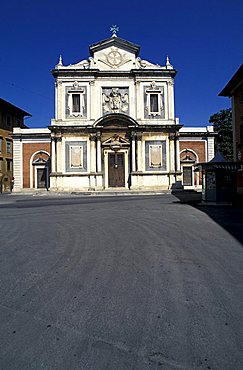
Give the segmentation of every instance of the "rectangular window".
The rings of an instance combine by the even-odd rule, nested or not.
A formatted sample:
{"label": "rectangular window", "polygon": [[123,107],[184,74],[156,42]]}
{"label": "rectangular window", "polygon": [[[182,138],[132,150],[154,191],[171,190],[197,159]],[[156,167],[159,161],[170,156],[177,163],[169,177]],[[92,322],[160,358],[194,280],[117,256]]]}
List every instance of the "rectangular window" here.
{"label": "rectangular window", "polygon": [[153,113],[158,113],[159,111],[159,103],[158,94],[150,94],[150,112]]}
{"label": "rectangular window", "polygon": [[0,137],[0,154],[2,151],[2,147],[3,143],[2,145],[3,141],[2,137]]}
{"label": "rectangular window", "polygon": [[11,171],[12,163],[11,161],[7,160],[7,171]]}
{"label": "rectangular window", "polygon": [[239,97],[239,102],[242,103],[243,103],[243,92],[240,92]]}
{"label": "rectangular window", "polygon": [[0,173],[2,173],[2,168],[3,170],[2,163],[3,162],[2,159],[0,159]]}
{"label": "rectangular window", "polygon": [[83,147],[81,146],[70,146],[70,167],[73,168],[83,168]]}
{"label": "rectangular window", "polygon": [[154,168],[155,167],[161,167],[162,165],[162,145],[150,145],[149,148],[149,161],[150,167]]}
{"label": "rectangular window", "polygon": [[72,94],[72,112],[75,113],[79,113],[80,111],[80,94]]}
{"label": "rectangular window", "polygon": [[12,142],[8,141],[6,141],[6,152],[9,154],[13,153],[12,152]]}

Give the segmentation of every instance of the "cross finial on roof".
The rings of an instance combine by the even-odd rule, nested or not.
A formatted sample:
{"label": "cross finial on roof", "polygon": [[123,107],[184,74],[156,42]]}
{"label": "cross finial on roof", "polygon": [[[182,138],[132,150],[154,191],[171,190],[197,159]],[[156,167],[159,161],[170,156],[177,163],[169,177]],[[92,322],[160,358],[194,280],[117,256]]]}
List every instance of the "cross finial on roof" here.
{"label": "cross finial on roof", "polygon": [[62,63],[62,55],[60,55],[59,60],[59,61],[58,65],[62,65],[60,66],[64,65]]}
{"label": "cross finial on roof", "polygon": [[112,33],[112,37],[117,37],[117,34],[115,34],[119,31],[119,27],[116,25],[112,25],[110,29],[110,30]]}

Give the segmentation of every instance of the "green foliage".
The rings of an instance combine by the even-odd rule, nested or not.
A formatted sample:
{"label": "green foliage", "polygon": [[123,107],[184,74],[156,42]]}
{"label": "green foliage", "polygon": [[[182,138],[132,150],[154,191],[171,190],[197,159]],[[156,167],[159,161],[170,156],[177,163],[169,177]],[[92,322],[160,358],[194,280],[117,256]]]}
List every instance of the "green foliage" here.
{"label": "green foliage", "polygon": [[226,110],[221,110],[210,117],[209,121],[214,127],[214,131],[218,133],[217,137],[215,139],[215,143],[216,151],[220,151],[227,160],[233,160],[233,146],[232,123],[232,110],[230,109],[224,109]]}

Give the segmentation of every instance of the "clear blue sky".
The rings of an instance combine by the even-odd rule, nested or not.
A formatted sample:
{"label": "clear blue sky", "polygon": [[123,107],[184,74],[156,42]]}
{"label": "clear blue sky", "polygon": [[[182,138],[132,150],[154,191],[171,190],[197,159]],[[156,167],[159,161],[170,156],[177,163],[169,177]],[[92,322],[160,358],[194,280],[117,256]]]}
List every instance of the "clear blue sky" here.
{"label": "clear blue sky", "polygon": [[209,116],[219,110],[230,106],[230,99],[216,96],[243,62],[243,47],[242,43],[243,27],[243,0],[167,0],[141,1],[125,0],[121,1],[47,0],[6,0],[1,3],[0,40],[0,97],[31,113],[33,117],[25,121],[31,127],[47,127],[54,116],[54,80],[50,72],[58,60],[59,54],[63,54],[63,63],[68,65],[89,57],[88,46],[110,36],[110,26],[115,23],[120,29],[119,36],[141,46],[141,57],[155,63],[164,64],[166,55],[170,56],[171,62],[178,71],[175,82],[175,92],[176,114],[182,123],[188,126],[208,125]]}

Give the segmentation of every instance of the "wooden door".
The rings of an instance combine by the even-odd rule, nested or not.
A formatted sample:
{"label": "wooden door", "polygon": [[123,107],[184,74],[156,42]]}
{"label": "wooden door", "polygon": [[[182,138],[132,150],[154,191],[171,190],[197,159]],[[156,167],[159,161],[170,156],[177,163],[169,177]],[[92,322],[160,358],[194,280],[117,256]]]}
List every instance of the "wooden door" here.
{"label": "wooden door", "polygon": [[46,184],[46,169],[45,167],[43,168],[37,168],[37,188],[45,188]]}
{"label": "wooden door", "polygon": [[111,187],[124,187],[125,185],[125,170],[124,157],[124,153],[109,153],[108,158],[108,186]]}
{"label": "wooden door", "polygon": [[190,166],[183,166],[183,185],[188,186],[192,186],[192,167]]}

